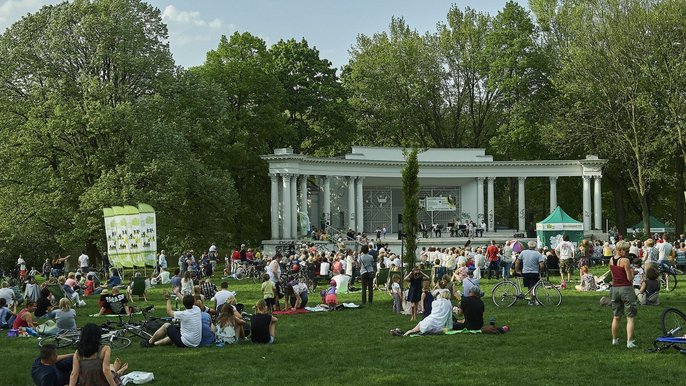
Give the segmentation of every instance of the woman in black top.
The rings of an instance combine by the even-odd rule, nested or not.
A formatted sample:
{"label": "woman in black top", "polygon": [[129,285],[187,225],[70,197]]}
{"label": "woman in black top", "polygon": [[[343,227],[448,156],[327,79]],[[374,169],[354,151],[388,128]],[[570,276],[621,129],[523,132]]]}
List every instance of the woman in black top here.
{"label": "woman in black top", "polygon": [[41,289],[39,297],[36,303],[37,307],[34,316],[37,317],[42,317],[52,319],[55,317],[55,313],[52,311],[52,307],[51,302],[49,298],[50,296],[50,291],[46,288]]}

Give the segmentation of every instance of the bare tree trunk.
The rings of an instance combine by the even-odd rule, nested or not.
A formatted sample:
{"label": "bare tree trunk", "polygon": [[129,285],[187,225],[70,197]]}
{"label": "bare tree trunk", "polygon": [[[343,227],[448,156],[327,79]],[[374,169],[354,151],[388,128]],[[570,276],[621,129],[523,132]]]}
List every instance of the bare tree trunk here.
{"label": "bare tree trunk", "polygon": [[649,201],[647,193],[640,197],[641,207],[641,213],[643,221],[643,227],[644,225],[643,231],[646,236],[650,236],[651,232],[650,225],[650,217],[649,219],[650,214],[648,202]]}
{"label": "bare tree trunk", "polygon": [[675,207],[676,211],[675,216],[675,232],[677,236],[684,232],[684,217],[685,201],[684,192],[686,188],[684,185],[685,156],[680,155],[676,157],[676,180],[675,203]]}
{"label": "bare tree trunk", "polygon": [[615,209],[615,223],[618,230],[624,230],[623,234],[627,228],[626,219],[625,196],[625,185],[617,182],[619,181],[612,175],[608,173],[604,176],[611,181],[611,185],[613,190],[613,202]]}

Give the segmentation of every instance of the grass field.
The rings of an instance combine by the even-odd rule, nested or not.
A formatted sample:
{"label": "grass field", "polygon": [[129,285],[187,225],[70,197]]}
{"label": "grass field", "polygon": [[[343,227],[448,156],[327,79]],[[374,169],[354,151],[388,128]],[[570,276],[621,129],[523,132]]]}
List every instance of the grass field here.
{"label": "grass field", "polygon": [[[218,348],[179,349],[171,347],[143,349],[134,336],[131,347],[114,352],[134,370],[153,372],[158,385],[289,384],[311,384],[328,385],[349,384],[454,385],[459,384],[492,385],[566,385],[589,384],[602,385],[681,384],[681,368],[686,358],[675,351],[655,354],[644,352],[660,334],[659,315],[665,307],[672,306],[686,310],[686,279],[674,292],[661,294],[661,307],[640,307],[636,322],[636,337],[639,349],[612,346],[610,332],[611,308],[599,306],[598,300],[604,293],[581,293],[564,289],[562,306],[556,308],[530,307],[521,301],[506,309],[496,308],[490,299],[490,291],[496,281],[482,280],[486,307],[485,320],[494,315],[499,325],[508,324],[512,331],[504,335],[462,335],[411,337],[404,338],[390,336],[388,330],[394,326],[405,330],[414,326],[408,316],[393,314],[391,297],[376,291],[374,304],[360,309],[279,317],[276,344],[268,346],[246,343]],[[0,338],[0,356],[6,367],[0,385],[31,385],[29,368],[38,351],[36,338],[5,338]],[[238,301],[251,306],[258,298],[258,284],[232,281],[228,288],[238,292]],[[88,322],[103,323],[103,319],[86,316],[97,312],[97,298],[87,297],[88,306],[77,309],[79,326]],[[149,301],[157,306],[155,315],[161,316],[165,313],[161,287],[148,294]],[[339,296],[339,300],[360,302],[360,293]],[[311,296],[311,304],[318,296]],[[74,352],[66,349],[59,353]]]}

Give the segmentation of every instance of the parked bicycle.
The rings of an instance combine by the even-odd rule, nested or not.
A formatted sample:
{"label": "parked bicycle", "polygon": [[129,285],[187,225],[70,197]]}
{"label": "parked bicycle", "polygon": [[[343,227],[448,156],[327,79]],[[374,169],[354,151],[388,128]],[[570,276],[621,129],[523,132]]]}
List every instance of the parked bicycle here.
{"label": "parked bicycle", "polygon": [[[143,317],[143,320],[137,322],[134,318],[134,313],[127,315],[117,314],[119,315],[109,315],[110,318],[116,317],[120,320],[116,322],[116,328],[123,334],[131,333],[131,334],[135,335],[144,340],[149,340],[153,337],[151,331],[154,333],[163,323],[162,318],[148,318],[148,313],[155,307],[152,305],[145,308],[139,309]],[[112,327],[113,322],[109,321],[106,324],[107,327]]]}
{"label": "parked bicycle", "polygon": [[492,291],[492,299],[495,305],[499,307],[509,307],[521,299],[526,299],[530,301],[535,300],[537,304],[544,306],[560,306],[562,299],[561,294],[559,290],[555,285],[539,276],[539,281],[530,289],[525,293],[522,292],[521,285],[514,281],[509,279],[505,279],[496,285]]}
{"label": "parked bicycle", "polygon": [[[53,336],[40,337],[38,340],[39,347],[43,347],[49,345],[54,345],[58,348],[62,348],[78,344],[80,340],[81,331],[79,328],[74,330],[64,330]],[[110,330],[105,327],[101,338],[101,344],[108,345],[113,349],[121,349],[130,346],[131,342],[129,338],[122,336],[123,332],[120,330]]]}
{"label": "parked bicycle", "polygon": [[667,291],[672,291],[676,288],[677,284],[677,274],[680,272],[674,267],[669,265],[663,264],[658,264],[659,271],[660,275],[659,277],[661,288]]}

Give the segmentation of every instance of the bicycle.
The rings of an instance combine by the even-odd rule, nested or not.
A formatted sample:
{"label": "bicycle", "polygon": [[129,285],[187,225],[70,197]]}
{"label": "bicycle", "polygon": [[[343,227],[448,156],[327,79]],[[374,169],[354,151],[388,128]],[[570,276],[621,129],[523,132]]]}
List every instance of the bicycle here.
{"label": "bicycle", "polygon": [[675,268],[670,265],[662,264],[658,264],[659,273],[659,277],[661,288],[667,291],[672,291],[676,288],[677,284],[677,278],[676,276],[678,272]]}
{"label": "bicycle", "polygon": [[[147,331],[153,330],[152,324],[157,322],[158,318],[148,318],[147,314],[155,307],[153,305],[140,309],[143,317],[143,321],[137,322],[134,319],[134,313],[129,314],[127,320],[123,319],[128,315],[117,314],[108,317],[118,317],[119,321],[117,324],[118,330],[122,332],[122,334],[130,333],[144,340],[149,340],[152,338],[152,334]],[[107,328],[111,326],[111,323],[109,320],[106,324]]]}
{"label": "bicycle", "polygon": [[[64,330],[53,336],[43,337],[39,338],[38,343],[39,347],[43,347],[49,345],[54,345],[58,348],[62,348],[79,344],[81,332],[79,328],[75,330]],[[121,330],[117,330],[111,331],[104,327],[101,339],[101,344],[108,345],[113,349],[122,349],[130,346],[131,342],[129,338],[122,336]]]}
{"label": "bicycle", "polygon": [[495,305],[499,307],[509,307],[521,299],[535,299],[538,304],[544,306],[560,306],[562,299],[561,294],[558,288],[548,281],[539,276],[538,282],[524,294],[521,290],[520,285],[509,279],[505,279],[496,285],[492,291],[492,299]]}

